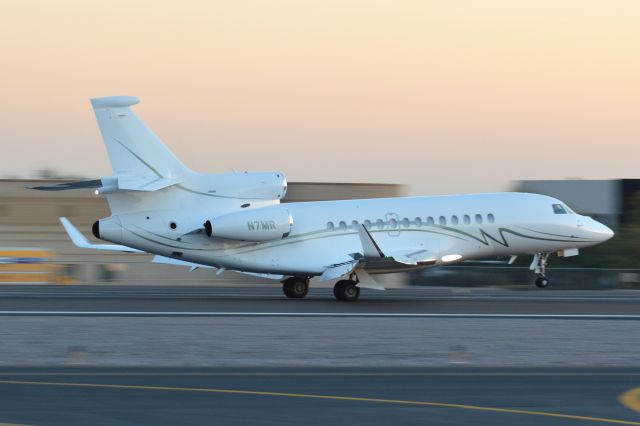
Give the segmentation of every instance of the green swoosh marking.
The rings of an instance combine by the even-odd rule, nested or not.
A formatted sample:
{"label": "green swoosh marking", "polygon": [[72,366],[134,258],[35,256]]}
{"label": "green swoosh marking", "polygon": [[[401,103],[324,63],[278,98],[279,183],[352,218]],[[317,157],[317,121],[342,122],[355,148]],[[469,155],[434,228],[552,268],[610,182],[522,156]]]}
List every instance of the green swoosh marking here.
{"label": "green swoosh marking", "polygon": [[[264,200],[261,198],[250,198],[229,196],[219,195],[202,192],[191,189],[180,184],[177,184],[172,186],[174,186],[185,191],[201,195],[218,198],[232,199],[247,200]],[[165,177],[156,169],[124,144],[124,143],[112,136],[110,137],[121,145],[125,149],[135,157],[139,161],[156,175],[160,179]]]}
{"label": "green swoosh marking", "polygon": [[156,169],[144,160],[142,158],[129,148],[122,142],[116,138],[112,136],[111,137],[111,138],[121,145],[121,146],[129,152],[144,165],[152,171],[159,178],[165,178]]}
{"label": "green swoosh marking", "polygon": [[[520,233],[508,228],[498,228],[501,240],[494,237],[488,233],[483,229],[480,229],[480,238],[474,235],[464,231],[442,225],[433,225],[433,226],[453,232],[465,235],[485,245],[490,245],[489,239],[505,247],[509,247],[509,245],[504,234],[510,234],[524,238],[533,240],[557,242],[588,242],[594,240],[582,239],[582,241],[576,241],[576,239],[565,239],[549,238],[537,237]],[[565,238],[571,238],[573,237],[560,235]]]}

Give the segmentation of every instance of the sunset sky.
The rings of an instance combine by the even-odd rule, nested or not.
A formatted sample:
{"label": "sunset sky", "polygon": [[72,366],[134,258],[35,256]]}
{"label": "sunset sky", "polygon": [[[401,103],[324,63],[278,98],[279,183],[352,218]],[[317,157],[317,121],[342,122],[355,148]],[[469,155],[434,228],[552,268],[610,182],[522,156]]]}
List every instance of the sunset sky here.
{"label": "sunset sky", "polygon": [[200,172],[239,170],[282,170],[291,181],[397,182],[409,184],[414,194],[505,190],[511,180],[566,178],[640,178],[640,0],[558,0],[354,1],[350,0],[292,1],[132,1],[23,1],[1,0],[0,5],[0,144],[0,176],[27,176],[35,169],[46,167],[95,178],[111,172],[89,101],[94,96],[135,95],[143,102],[134,109],[187,165]]}

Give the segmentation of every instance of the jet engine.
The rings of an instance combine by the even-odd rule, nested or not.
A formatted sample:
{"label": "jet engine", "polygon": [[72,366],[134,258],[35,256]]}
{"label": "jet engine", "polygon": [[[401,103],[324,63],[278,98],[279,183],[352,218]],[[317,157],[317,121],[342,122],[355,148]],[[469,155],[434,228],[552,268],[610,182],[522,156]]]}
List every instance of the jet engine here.
{"label": "jet engine", "polygon": [[293,224],[293,219],[291,213],[286,208],[278,206],[279,207],[271,207],[259,208],[223,215],[206,221],[204,225],[207,236],[214,238],[221,238],[244,241],[259,242],[279,240],[288,236],[291,231]]}

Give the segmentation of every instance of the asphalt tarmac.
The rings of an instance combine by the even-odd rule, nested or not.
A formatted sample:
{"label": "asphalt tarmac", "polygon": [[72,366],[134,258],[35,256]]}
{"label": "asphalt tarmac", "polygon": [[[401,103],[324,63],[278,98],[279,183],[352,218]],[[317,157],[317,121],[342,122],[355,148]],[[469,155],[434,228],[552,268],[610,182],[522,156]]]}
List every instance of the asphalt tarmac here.
{"label": "asphalt tarmac", "polygon": [[275,314],[332,315],[380,315],[484,316],[578,318],[640,319],[640,291],[561,291],[532,289],[526,290],[423,288],[392,289],[382,292],[364,289],[359,300],[354,303],[335,301],[330,288],[311,289],[307,298],[298,300],[287,299],[277,287],[246,288],[216,287],[94,285],[9,286],[0,286],[0,315],[33,314],[52,315],[56,313],[93,314],[143,315],[157,313],[163,315]]}
{"label": "asphalt tarmac", "polygon": [[640,369],[623,368],[615,369],[503,368],[497,369],[457,368],[385,368],[369,369],[347,368],[260,368],[246,369],[106,368],[8,369],[0,369],[0,423],[24,425],[195,425],[419,425],[427,424],[450,425],[571,425],[614,424],[640,425]]}

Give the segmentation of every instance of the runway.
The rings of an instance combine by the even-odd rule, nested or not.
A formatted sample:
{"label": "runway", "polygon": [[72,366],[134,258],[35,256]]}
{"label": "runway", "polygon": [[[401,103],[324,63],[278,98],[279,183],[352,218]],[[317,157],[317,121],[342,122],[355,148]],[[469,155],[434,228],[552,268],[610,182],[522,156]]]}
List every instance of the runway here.
{"label": "runway", "polygon": [[254,367],[329,367],[339,365],[357,367],[427,367],[457,365],[480,366],[640,366],[637,350],[640,345],[640,296],[634,291],[591,292],[513,291],[490,289],[455,290],[443,288],[392,289],[385,292],[366,291],[357,303],[334,301],[329,288],[313,289],[306,300],[287,300],[276,287],[252,288],[125,286],[15,286],[0,288],[0,365],[27,366],[60,366],[71,365],[97,366]]}
{"label": "runway", "polygon": [[384,292],[364,289],[360,300],[354,303],[337,302],[329,288],[311,289],[307,298],[299,300],[286,299],[278,287],[248,288],[218,287],[114,286],[58,286],[0,286],[0,315],[39,314],[52,315],[57,312],[65,315],[114,314],[119,316],[130,315],[189,315],[202,316],[238,314],[243,315],[271,314],[276,315],[336,315],[359,316],[374,315],[486,317],[501,317],[575,319],[588,318],[639,320],[640,316],[640,291],[578,291],[469,289],[424,288],[390,289]]}
{"label": "runway", "polygon": [[185,425],[208,424],[287,425],[349,425],[432,424],[465,425],[473,424],[520,425],[640,424],[639,406],[634,402],[640,381],[640,369],[557,369],[510,368],[494,369],[452,368],[379,368],[374,370],[358,368],[296,368],[210,369],[142,368],[95,369],[79,368],[35,369],[0,369],[0,423],[27,425],[87,425],[176,424]]}

